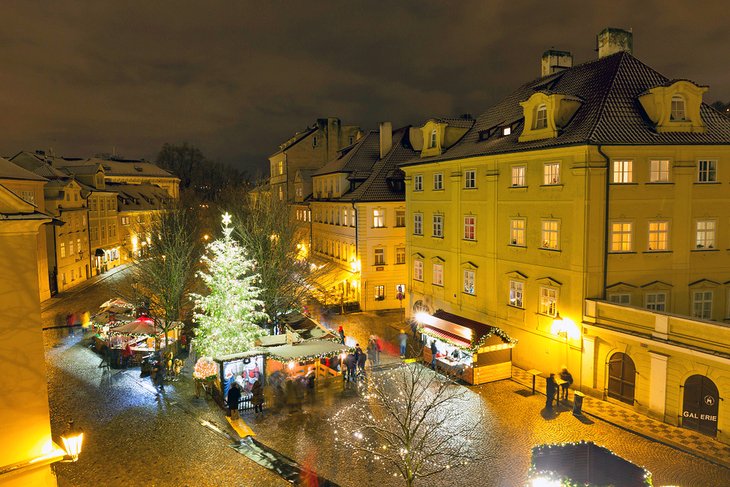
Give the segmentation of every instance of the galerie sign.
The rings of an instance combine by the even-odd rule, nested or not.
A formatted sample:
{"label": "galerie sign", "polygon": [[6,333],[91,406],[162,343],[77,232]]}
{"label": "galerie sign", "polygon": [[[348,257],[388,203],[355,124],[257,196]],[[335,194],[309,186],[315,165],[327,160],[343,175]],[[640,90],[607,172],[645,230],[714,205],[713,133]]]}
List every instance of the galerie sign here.
{"label": "galerie sign", "polygon": [[695,375],[686,380],[684,390],[684,396],[682,416],[682,426],[686,428],[695,430],[708,435],[714,436],[717,432],[718,410],[719,396],[718,391],[714,383],[705,376]]}

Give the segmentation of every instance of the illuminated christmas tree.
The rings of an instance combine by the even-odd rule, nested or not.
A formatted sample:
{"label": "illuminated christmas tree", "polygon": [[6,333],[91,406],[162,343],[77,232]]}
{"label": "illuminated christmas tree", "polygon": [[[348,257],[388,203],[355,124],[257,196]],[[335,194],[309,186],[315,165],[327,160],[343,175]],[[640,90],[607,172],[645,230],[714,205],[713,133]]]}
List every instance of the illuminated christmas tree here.
{"label": "illuminated christmas tree", "polygon": [[197,354],[211,357],[247,351],[254,347],[256,339],[268,333],[255,323],[266,319],[266,314],[262,311],[263,303],[258,297],[261,291],[256,285],[259,278],[255,271],[255,262],[247,258],[245,250],[231,236],[232,231],[230,214],[226,213],[223,217],[223,238],[214,241],[207,246],[207,253],[201,259],[208,272],[200,270],[199,275],[210,291],[209,295],[190,294],[195,303],[194,319],[198,326],[196,330],[194,343]]}

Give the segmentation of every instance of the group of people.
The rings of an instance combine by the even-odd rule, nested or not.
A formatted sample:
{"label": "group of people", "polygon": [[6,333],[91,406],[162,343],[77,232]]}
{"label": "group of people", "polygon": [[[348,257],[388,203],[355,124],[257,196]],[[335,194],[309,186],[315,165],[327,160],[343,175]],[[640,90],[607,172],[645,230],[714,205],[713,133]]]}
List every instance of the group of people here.
{"label": "group of people", "polygon": [[[226,400],[228,408],[228,415],[233,420],[239,419],[239,407],[242,397],[242,392],[240,384],[236,381],[233,381],[229,388]],[[254,407],[254,412],[256,415],[263,414],[264,394],[264,387],[259,377],[253,384],[250,392],[251,396],[250,399],[251,403]]]}
{"label": "group of people", "polygon": [[552,409],[554,399],[558,404],[561,399],[566,400],[568,399],[568,391],[570,386],[573,382],[572,374],[568,371],[566,367],[563,367],[559,375],[561,382],[559,387],[554,373],[550,373],[548,378],[546,380],[546,408]]}

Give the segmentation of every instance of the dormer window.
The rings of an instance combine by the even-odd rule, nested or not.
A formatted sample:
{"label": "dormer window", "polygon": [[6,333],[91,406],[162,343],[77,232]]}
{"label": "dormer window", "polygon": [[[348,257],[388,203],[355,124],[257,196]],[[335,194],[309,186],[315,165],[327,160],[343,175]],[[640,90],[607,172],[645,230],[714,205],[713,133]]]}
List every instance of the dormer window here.
{"label": "dormer window", "polygon": [[670,121],[686,121],[685,103],[684,98],[679,95],[674,95],[671,100],[671,108]]}
{"label": "dormer window", "polygon": [[437,145],[437,130],[435,129],[431,132],[429,144],[429,148],[435,148]]}
{"label": "dormer window", "polygon": [[547,126],[547,107],[545,104],[541,104],[536,108],[535,117],[533,125],[533,130],[545,129]]}
{"label": "dormer window", "polygon": [[502,137],[509,136],[511,133],[511,126],[501,127],[501,135]]}

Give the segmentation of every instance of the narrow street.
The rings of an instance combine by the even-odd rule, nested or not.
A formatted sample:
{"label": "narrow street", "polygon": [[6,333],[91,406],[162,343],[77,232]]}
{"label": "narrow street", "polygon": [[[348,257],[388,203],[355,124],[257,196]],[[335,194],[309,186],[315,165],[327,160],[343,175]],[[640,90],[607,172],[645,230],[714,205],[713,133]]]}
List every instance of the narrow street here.
{"label": "narrow street", "polygon": [[[231,448],[231,441],[214,430],[230,431],[222,412],[210,399],[194,397],[190,363],[186,366],[184,379],[166,384],[164,393],[158,396],[148,378],[139,378],[139,369],[119,370],[99,368],[100,359],[87,345],[90,334],[61,328],[45,330],[46,356],[53,432],[56,437],[71,417],[85,430],[84,451],[76,464],[58,464],[57,470],[60,486],[114,485],[271,486],[292,485]],[[543,414],[544,396],[526,396],[524,386],[508,380],[470,388],[468,408],[454,412],[454,416],[484,414],[479,449],[483,460],[454,471],[441,474],[420,485],[457,486],[520,486],[525,484],[530,463],[530,450],[535,444],[587,440],[606,446],[619,455],[652,471],[655,485],[713,486],[727,485],[730,475],[728,470],[602,422],[585,418],[581,421],[563,407],[551,416]],[[384,486],[401,485],[390,470],[376,462],[356,461],[350,450],[335,441],[331,413],[360,398],[355,391],[325,393],[296,413],[268,410],[261,418],[246,414],[243,418],[256,433],[256,440],[342,486],[363,485]],[[124,285],[125,270],[79,292],[61,297],[43,312],[44,325],[54,325],[58,314],[95,309]],[[399,329],[388,324],[397,314],[386,318],[362,314],[332,318],[330,326],[340,322],[359,340],[372,332],[391,341]]]}

